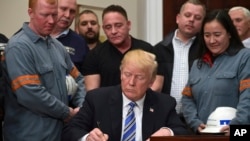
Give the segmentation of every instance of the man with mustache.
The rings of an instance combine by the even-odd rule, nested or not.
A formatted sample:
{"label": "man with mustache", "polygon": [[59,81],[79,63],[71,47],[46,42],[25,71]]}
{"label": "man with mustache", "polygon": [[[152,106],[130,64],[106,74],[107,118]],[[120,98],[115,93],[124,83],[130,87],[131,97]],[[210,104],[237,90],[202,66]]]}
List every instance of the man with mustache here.
{"label": "man with mustache", "polygon": [[79,14],[78,21],[78,34],[82,36],[86,41],[90,50],[94,48],[101,43],[99,39],[100,33],[100,25],[96,13],[91,10],[87,10],[89,9],[83,11]]}
{"label": "man with mustache", "polygon": [[66,48],[73,62],[79,71],[82,73],[81,70],[83,69],[81,69],[83,61],[86,55],[89,50],[87,45],[85,39],[80,36],[75,32],[69,28],[71,25],[76,15],[76,11],[77,7],[76,0],[58,0],[58,17],[56,26],[51,34],[51,35],[59,40]]}

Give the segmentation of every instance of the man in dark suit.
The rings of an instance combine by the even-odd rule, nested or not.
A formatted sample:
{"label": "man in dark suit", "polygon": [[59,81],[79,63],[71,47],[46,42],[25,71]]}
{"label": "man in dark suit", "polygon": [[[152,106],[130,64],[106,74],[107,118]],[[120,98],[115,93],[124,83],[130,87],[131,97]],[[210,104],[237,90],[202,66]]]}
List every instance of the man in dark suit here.
{"label": "man in dark suit", "polygon": [[155,79],[157,70],[157,63],[155,60],[155,55],[139,49],[128,51],[121,62],[120,71],[121,69],[121,85],[97,88],[88,92],[84,103],[78,114],[66,125],[63,131],[62,136],[63,141],[77,141],[100,140],[118,141],[122,139],[124,132],[126,115],[129,109],[128,105],[131,101],[136,103],[134,110],[136,125],[134,140],[141,141],[149,140],[150,136],[170,136],[184,134],[188,134],[187,130],[179,118],[175,110],[176,103],[175,99],[168,95],[161,94],[151,90],[150,88]]}

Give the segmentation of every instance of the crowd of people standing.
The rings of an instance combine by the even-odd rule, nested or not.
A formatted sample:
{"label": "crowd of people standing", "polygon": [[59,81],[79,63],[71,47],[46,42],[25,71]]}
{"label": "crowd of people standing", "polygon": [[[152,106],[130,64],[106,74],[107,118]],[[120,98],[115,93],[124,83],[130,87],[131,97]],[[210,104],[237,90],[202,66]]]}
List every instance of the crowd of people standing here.
{"label": "crowd of people standing", "polygon": [[[125,9],[119,5],[111,4],[104,8],[101,16],[102,20],[100,24],[96,13],[90,9],[86,9],[77,13],[77,0],[29,0],[27,13],[30,21],[23,23],[22,27],[8,39],[5,35],[0,35],[1,58],[0,83],[0,119],[3,123],[0,141],[25,141],[29,140],[44,141],[74,141],[109,140],[114,141],[127,139],[139,141],[149,140],[153,136],[200,135],[207,126],[208,117],[217,107],[231,107],[236,109],[236,113],[229,123],[221,128],[219,132],[229,135],[230,125],[250,124],[250,42],[250,13],[247,8],[240,6],[232,7],[228,9],[216,9],[207,11],[206,5],[198,0],[187,0],[181,6],[176,18],[177,28],[166,35],[163,40],[154,45],[131,35],[130,31],[133,26]],[[100,30],[103,30],[106,37],[105,41],[100,41]],[[69,28],[76,17],[76,31]]]}

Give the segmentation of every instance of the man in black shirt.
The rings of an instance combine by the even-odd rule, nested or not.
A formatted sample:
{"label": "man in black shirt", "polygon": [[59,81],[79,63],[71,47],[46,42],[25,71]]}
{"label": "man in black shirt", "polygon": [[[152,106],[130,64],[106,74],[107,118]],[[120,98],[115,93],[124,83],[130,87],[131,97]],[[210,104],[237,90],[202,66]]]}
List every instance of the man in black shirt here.
{"label": "man in black shirt", "polygon": [[118,5],[111,5],[104,9],[102,15],[103,23],[102,27],[108,39],[102,43],[88,53],[85,59],[82,72],[85,77],[85,85],[87,91],[95,88],[114,85],[120,84],[120,73],[119,66],[120,68],[120,63],[123,57],[128,51],[133,49],[140,48],[146,51],[152,52],[153,48],[150,44],[144,41],[133,38],[129,33],[131,27],[131,23],[128,19],[127,14],[124,8]]}

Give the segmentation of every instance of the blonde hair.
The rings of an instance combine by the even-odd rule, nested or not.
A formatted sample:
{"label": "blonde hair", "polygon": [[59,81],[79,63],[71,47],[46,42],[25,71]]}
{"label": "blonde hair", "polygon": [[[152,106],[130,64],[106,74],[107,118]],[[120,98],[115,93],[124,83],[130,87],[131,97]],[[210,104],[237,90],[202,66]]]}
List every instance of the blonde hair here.
{"label": "blonde hair", "polygon": [[125,63],[126,64],[127,62],[131,62],[135,63],[138,68],[145,70],[150,70],[148,71],[152,74],[152,78],[155,78],[157,73],[157,69],[158,65],[156,61],[156,56],[153,54],[149,52],[145,51],[141,49],[135,49],[126,53],[121,63],[120,69],[122,69]]}
{"label": "blonde hair", "polygon": [[[39,0],[29,0],[29,4],[28,7],[34,9],[36,6]],[[58,2],[58,0],[44,0],[48,3],[51,4],[51,5],[59,3]]]}

